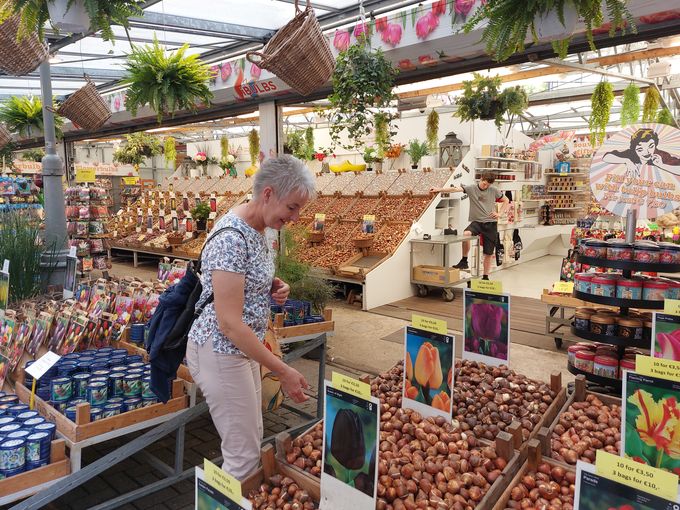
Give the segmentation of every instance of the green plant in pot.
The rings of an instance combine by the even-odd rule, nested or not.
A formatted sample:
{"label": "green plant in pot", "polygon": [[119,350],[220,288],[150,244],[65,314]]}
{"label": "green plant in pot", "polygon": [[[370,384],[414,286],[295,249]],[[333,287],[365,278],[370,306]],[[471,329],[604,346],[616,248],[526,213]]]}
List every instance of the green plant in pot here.
{"label": "green plant in pot", "polygon": [[[16,132],[22,137],[33,137],[42,134],[44,128],[43,121],[42,102],[39,97],[19,96],[13,96],[0,107],[0,121],[5,123],[9,131]],[[61,128],[63,124],[63,119],[55,114],[55,130],[58,138],[62,136]]]}
{"label": "green plant in pot", "polygon": [[187,110],[196,111],[198,103],[209,104],[213,96],[209,88],[210,72],[209,67],[199,59],[198,54],[184,56],[190,45],[186,44],[172,52],[166,52],[154,36],[153,44],[142,47],[133,46],[132,53],[128,56],[125,66],[127,76],[121,82],[129,86],[126,93],[125,106],[135,116],[139,108],[148,104],[156,113],[158,122],[162,121],[163,116],[168,114],[173,115],[176,110]]}
{"label": "green plant in pot", "polygon": [[521,115],[528,106],[528,97],[525,90],[521,87],[511,87],[501,91],[502,80],[500,76],[487,77],[475,72],[472,80],[462,82],[464,86],[462,95],[456,98],[457,110],[454,115],[458,117],[463,121],[484,120],[493,120],[500,130],[505,114],[516,115]]}
{"label": "green plant in pot", "polygon": [[373,132],[375,125],[375,116],[371,110],[388,108],[394,97],[392,90],[397,70],[380,49],[372,51],[365,40],[351,46],[346,51],[341,51],[336,60],[336,67],[332,76],[333,92],[329,97],[331,107],[330,122],[330,133],[334,146],[339,145],[348,150],[359,150],[363,145],[364,138]]}
{"label": "green plant in pot", "polygon": [[137,170],[146,157],[151,157],[163,154],[163,146],[158,138],[143,132],[126,135],[127,143],[114,151],[113,156],[114,162],[133,165]]}
{"label": "green plant in pot", "polygon": [[196,223],[196,227],[198,231],[205,231],[207,222],[211,212],[211,210],[208,204],[204,202],[199,202],[191,211],[191,215]]}
{"label": "green plant in pot", "polygon": [[363,153],[363,159],[367,166],[367,170],[370,171],[372,170],[375,163],[382,163],[382,158],[379,157],[377,149],[373,147],[366,147]]}
{"label": "green plant in pot", "polygon": [[60,4],[67,6],[66,12],[78,9],[83,9],[89,19],[89,27],[92,31],[101,32],[103,40],[114,42],[115,36],[112,29],[112,25],[122,25],[127,30],[129,26],[129,17],[142,15],[145,2],[140,0],[7,0],[0,0],[0,21],[15,13],[20,13],[20,24],[19,35],[20,39],[33,32],[37,32],[40,38],[44,38],[44,27],[48,20],[52,22],[49,9]]}
{"label": "green plant in pot", "polygon": [[405,151],[409,156],[412,164],[412,168],[415,169],[418,167],[419,163],[423,157],[429,154],[429,150],[428,146],[426,142],[421,142],[414,139],[409,141],[409,143]]}
{"label": "green plant in pot", "polygon": [[40,163],[45,155],[45,151],[42,149],[29,149],[21,152],[21,159],[24,161],[30,161]]}

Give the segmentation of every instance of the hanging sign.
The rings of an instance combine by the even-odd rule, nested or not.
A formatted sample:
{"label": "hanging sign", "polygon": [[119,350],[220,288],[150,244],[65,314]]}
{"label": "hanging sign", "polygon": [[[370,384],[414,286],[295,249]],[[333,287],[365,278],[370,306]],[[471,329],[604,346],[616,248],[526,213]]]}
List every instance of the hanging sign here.
{"label": "hanging sign", "polygon": [[468,359],[496,366],[503,364],[508,364],[510,343],[510,294],[492,294],[464,289],[464,341],[462,357]]}
{"label": "hanging sign", "polygon": [[680,130],[668,125],[652,123],[629,126],[607,140],[593,157],[590,170],[590,180],[592,193],[601,206],[617,216],[626,216],[627,211],[636,210],[638,219],[657,218],[680,207]]}
{"label": "hanging sign", "polygon": [[140,177],[124,177],[122,178],[124,186],[125,185],[138,185],[140,181]]}
{"label": "hanging sign", "polygon": [[96,179],[95,172],[95,168],[76,168],[76,183],[94,183]]}

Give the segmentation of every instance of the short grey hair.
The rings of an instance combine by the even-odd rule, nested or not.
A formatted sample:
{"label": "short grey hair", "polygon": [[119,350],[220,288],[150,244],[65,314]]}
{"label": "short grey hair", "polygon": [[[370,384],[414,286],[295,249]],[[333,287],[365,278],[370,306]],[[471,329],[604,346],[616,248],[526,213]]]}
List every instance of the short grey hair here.
{"label": "short grey hair", "polygon": [[315,180],[312,173],[302,161],[291,155],[282,155],[276,158],[271,158],[264,161],[259,170],[255,173],[253,187],[253,194],[254,198],[260,197],[263,191],[266,187],[271,187],[278,197],[284,197],[296,192],[301,194],[308,199],[312,199],[316,192]]}

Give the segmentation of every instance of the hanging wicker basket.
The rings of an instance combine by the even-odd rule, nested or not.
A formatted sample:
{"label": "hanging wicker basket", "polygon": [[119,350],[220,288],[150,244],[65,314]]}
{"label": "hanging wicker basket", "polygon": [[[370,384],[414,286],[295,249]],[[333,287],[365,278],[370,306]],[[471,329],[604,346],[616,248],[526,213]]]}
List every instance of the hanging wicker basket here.
{"label": "hanging wicker basket", "polygon": [[302,95],[307,95],[324,85],[330,78],[335,67],[335,62],[328,43],[322,32],[309,0],[305,9],[301,10],[298,5],[299,0],[295,0],[296,15],[289,23],[279,30],[265,46],[262,52],[251,51],[246,54],[246,58],[252,63],[273,73],[282,80]]}
{"label": "hanging wicker basket", "polygon": [[97,90],[94,84],[86,75],[87,84],[69,96],[56,111],[57,114],[67,118],[79,126],[87,130],[92,131],[99,129],[111,116],[111,112],[107,104]]}
{"label": "hanging wicker basket", "polygon": [[32,33],[24,38],[19,43],[17,39],[20,21],[20,15],[14,15],[3,22],[0,26],[0,68],[8,74],[16,76],[23,76],[35,70],[48,56],[48,50],[46,45],[42,43],[36,34]]}
{"label": "hanging wicker basket", "polygon": [[1,148],[7,145],[12,139],[11,134],[4,125],[0,124],[0,148]]}

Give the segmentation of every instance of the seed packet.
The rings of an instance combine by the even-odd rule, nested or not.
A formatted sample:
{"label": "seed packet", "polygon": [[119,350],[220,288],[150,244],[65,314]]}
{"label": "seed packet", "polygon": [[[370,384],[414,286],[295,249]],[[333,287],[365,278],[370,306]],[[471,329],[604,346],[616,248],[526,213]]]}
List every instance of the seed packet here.
{"label": "seed packet", "polygon": [[157,307],[159,302],[160,294],[155,292],[150,294],[148,299],[145,304],[144,315],[144,322],[148,322],[155,311]]}
{"label": "seed packet", "polygon": [[75,235],[82,236],[87,236],[88,234],[89,221],[77,221],[76,224],[76,230]]}
{"label": "seed packet", "polygon": [[119,295],[116,300],[115,309],[114,307],[116,318],[114,323],[124,326],[128,324],[132,315],[133,307],[133,298],[125,295]]}
{"label": "seed packet", "polygon": [[104,271],[111,268],[111,264],[109,260],[106,256],[97,256],[93,258],[93,266],[95,269]]}
{"label": "seed packet", "polygon": [[80,283],[77,287],[74,295],[74,299],[81,305],[87,307],[89,303],[90,296],[91,290],[90,286],[86,283]]}
{"label": "seed packet", "polygon": [[186,273],[187,269],[185,265],[180,265],[174,264],[169,274],[166,282],[169,286],[179,282],[183,278]]}
{"label": "seed packet", "polygon": [[91,250],[90,246],[90,242],[86,239],[79,239],[75,241],[76,251],[76,256],[84,257],[89,255]]}
{"label": "seed packet", "polygon": [[0,195],[14,195],[15,191],[14,182],[12,178],[6,177],[0,177]]}
{"label": "seed packet", "polygon": [[82,258],[83,259],[79,259],[79,261],[82,260],[82,272],[88,272],[93,270],[93,261],[92,257],[87,256]]}
{"label": "seed packet", "polygon": [[44,342],[51,327],[53,317],[51,313],[41,312],[35,322],[31,338],[26,349],[29,354],[35,356],[41,346]]}
{"label": "seed packet", "polygon": [[71,314],[67,312],[59,314],[53,324],[53,328],[49,338],[49,342],[48,346],[50,350],[58,353],[58,349],[65,337],[68,330],[71,319]]}
{"label": "seed packet", "polygon": [[27,318],[15,328],[14,338],[6,352],[9,363],[9,370],[13,371],[19,362],[24,352],[27,343],[31,335],[34,322],[34,318]]}
{"label": "seed packet", "polygon": [[5,353],[7,350],[12,340],[16,326],[16,317],[14,311],[6,310],[4,317],[0,321],[0,353]]}
{"label": "seed packet", "polygon": [[81,205],[78,209],[78,218],[82,220],[86,220],[90,219],[90,207],[86,205]]}
{"label": "seed packet", "polygon": [[89,321],[87,316],[81,315],[71,321],[67,332],[62,343],[58,347],[58,354],[63,355],[69,354],[75,351],[84,335],[85,334],[87,325]]}
{"label": "seed packet", "polygon": [[104,223],[100,220],[94,220],[89,222],[89,226],[88,231],[89,235],[101,235],[105,233],[105,227]]}
{"label": "seed packet", "polygon": [[0,388],[4,387],[4,382],[6,377],[9,370],[9,362],[6,358],[1,355],[0,356]]}
{"label": "seed packet", "polygon": [[96,330],[89,343],[88,348],[94,348],[98,349],[109,345],[113,331],[113,316],[105,312],[98,320]]}
{"label": "seed packet", "polygon": [[136,323],[142,322],[144,319],[144,315],[146,302],[148,298],[146,289],[139,288],[133,295],[133,308],[131,322]]}
{"label": "seed packet", "polygon": [[24,196],[31,195],[31,179],[23,177],[16,177],[14,181],[15,190],[17,195],[22,195]]}

